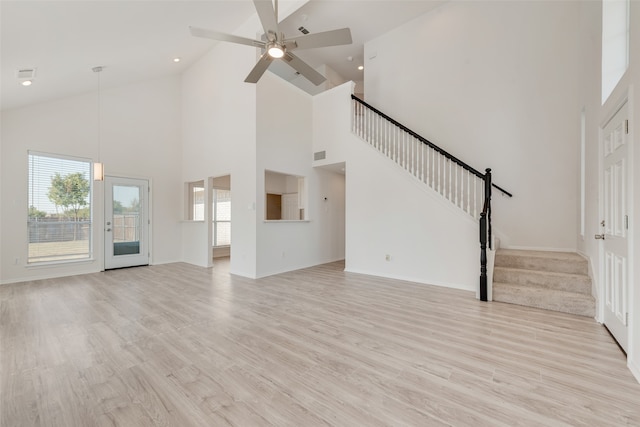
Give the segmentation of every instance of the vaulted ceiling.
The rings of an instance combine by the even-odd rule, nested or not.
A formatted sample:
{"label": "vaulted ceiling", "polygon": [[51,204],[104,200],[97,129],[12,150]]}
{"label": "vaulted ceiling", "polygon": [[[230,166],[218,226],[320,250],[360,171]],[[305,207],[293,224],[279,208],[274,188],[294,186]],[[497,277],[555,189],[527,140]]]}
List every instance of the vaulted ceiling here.
{"label": "vaulted ceiling", "polygon": [[[105,66],[105,72],[100,75],[102,87],[119,86],[143,80],[181,73],[213,46],[214,41],[191,37],[187,27],[192,25],[231,33],[254,15],[255,9],[251,0],[150,1],[86,0],[66,1],[50,0],[46,1],[2,0],[0,4],[1,108],[8,109],[97,90],[99,77],[90,70],[97,65]],[[343,27],[351,27],[354,45],[300,51],[298,55],[314,66],[327,64],[348,80],[362,80],[362,72],[356,69],[363,61],[363,43],[439,5],[443,1],[417,0],[404,1],[396,0],[311,0],[293,13],[282,24],[281,31],[296,36],[301,25],[313,33]],[[36,68],[34,85],[22,87],[16,75],[17,69]],[[277,73],[288,79],[295,77],[293,70],[283,69]]]}

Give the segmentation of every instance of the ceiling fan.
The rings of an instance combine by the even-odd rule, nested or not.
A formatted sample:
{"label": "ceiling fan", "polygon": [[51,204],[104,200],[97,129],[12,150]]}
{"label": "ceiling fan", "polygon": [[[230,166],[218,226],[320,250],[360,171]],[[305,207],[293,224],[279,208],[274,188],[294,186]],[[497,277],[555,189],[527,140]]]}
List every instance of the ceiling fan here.
{"label": "ceiling fan", "polygon": [[193,36],[247,45],[262,48],[264,52],[255,66],[244,81],[250,83],[257,83],[272,62],[279,59],[284,61],[307,79],[317,86],[324,82],[326,78],[297,56],[292,53],[293,50],[352,44],[351,30],[347,28],[317,33],[304,35],[287,39],[278,29],[278,20],[277,16],[278,4],[276,0],[274,5],[271,0],[253,0],[256,10],[265,33],[263,37],[264,41],[251,39],[196,27],[189,27],[190,31]]}

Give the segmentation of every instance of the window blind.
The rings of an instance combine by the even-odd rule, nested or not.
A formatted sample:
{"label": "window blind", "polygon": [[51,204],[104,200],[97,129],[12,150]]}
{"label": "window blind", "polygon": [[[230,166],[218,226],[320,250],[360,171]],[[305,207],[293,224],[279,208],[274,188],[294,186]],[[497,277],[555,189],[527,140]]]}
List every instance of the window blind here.
{"label": "window blind", "polygon": [[213,233],[213,246],[225,246],[230,245],[231,241],[231,194],[230,190],[218,189],[213,189],[213,218],[214,222]]}
{"label": "window blind", "polygon": [[91,161],[82,159],[30,152],[28,156],[29,166],[28,209],[28,263],[83,259],[90,258],[91,252]]}

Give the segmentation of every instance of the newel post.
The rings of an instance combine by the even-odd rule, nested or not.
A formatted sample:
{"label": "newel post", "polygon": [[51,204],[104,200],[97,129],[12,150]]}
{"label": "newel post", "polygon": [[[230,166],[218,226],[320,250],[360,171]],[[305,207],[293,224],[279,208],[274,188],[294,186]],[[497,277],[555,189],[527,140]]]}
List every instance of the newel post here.
{"label": "newel post", "polygon": [[487,301],[487,255],[486,251],[487,247],[487,215],[485,211],[480,214],[480,236],[481,258],[480,291],[480,301]]}
{"label": "newel post", "polygon": [[491,205],[492,189],[492,178],[491,169],[487,167],[485,177],[485,188],[484,190],[485,194],[485,198],[487,217],[486,219],[487,223],[488,246],[491,251],[492,248],[492,228],[491,213],[492,209]]}
{"label": "newel post", "polygon": [[480,238],[481,256],[480,293],[480,301],[488,301],[487,257],[487,242],[490,249],[491,249],[491,192],[492,185],[491,178],[491,169],[487,167],[484,179],[484,204],[482,212],[480,215]]}

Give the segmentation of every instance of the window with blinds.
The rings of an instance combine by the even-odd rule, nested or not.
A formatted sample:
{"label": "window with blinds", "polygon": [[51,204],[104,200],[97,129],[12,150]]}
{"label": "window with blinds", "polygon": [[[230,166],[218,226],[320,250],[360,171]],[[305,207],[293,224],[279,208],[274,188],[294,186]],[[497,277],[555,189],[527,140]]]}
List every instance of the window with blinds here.
{"label": "window with blinds", "polygon": [[212,205],[213,213],[213,247],[228,246],[231,242],[231,194],[230,190],[220,189],[213,189],[213,201]]}
{"label": "window with blinds", "polygon": [[28,263],[33,263],[87,259],[91,257],[91,202],[92,198],[91,173],[91,160],[30,152],[28,156],[29,166],[28,211]]}
{"label": "window with blinds", "polygon": [[204,199],[205,192],[204,181],[198,181],[189,183],[189,206],[190,210],[189,219],[195,221],[204,221],[205,217],[204,218],[205,197]]}

